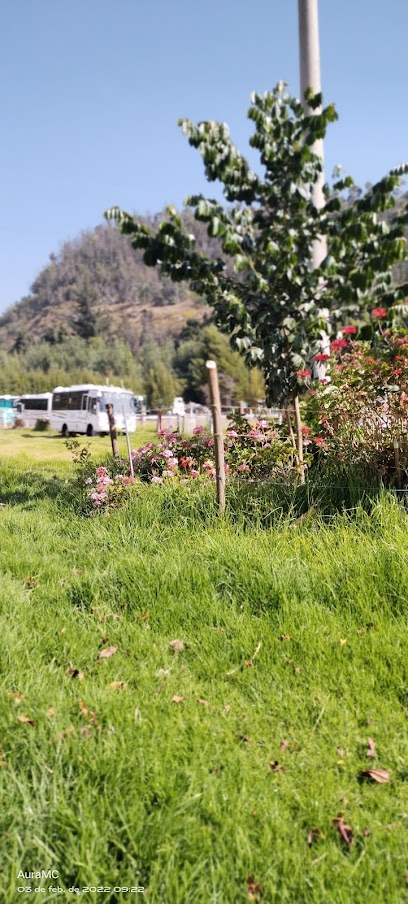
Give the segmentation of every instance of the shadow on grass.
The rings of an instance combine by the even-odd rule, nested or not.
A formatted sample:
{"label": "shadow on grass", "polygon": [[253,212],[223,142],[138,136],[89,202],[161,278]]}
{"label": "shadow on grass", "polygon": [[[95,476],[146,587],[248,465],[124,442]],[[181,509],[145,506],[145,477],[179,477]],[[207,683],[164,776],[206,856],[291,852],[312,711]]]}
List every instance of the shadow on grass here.
{"label": "shadow on grass", "polygon": [[51,475],[32,470],[24,472],[4,465],[1,470],[0,491],[0,504],[15,506],[20,505],[30,508],[45,500],[60,500],[72,505],[73,501],[72,483],[56,475]]}

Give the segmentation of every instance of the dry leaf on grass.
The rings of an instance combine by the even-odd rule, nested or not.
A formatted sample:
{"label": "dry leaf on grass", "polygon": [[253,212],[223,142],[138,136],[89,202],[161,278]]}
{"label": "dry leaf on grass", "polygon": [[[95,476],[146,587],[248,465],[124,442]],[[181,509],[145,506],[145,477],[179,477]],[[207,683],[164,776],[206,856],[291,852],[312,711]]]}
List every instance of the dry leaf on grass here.
{"label": "dry leaf on grass", "polygon": [[100,651],[98,655],[98,659],[107,659],[109,658],[117,652],[117,646],[111,645],[113,646],[111,646]]}
{"label": "dry leaf on grass", "polygon": [[95,726],[89,723],[88,723],[80,728],[80,736],[83,737],[89,737],[93,736],[94,732]]}
{"label": "dry leaf on grass", "polygon": [[262,889],[260,884],[255,881],[254,877],[249,876],[246,881],[246,886],[249,900],[251,904],[255,904],[261,900],[262,896]]}
{"label": "dry leaf on grass", "polygon": [[390,774],[388,770],[380,769],[368,769],[360,772],[360,778],[370,780],[374,782],[381,784],[390,782]]}
{"label": "dry leaf on grass", "polygon": [[197,701],[200,704],[206,707],[210,706],[210,702],[204,699],[198,698]]}
{"label": "dry leaf on grass", "polygon": [[7,690],[6,692],[9,696],[13,697],[15,704],[18,705],[23,701],[25,695],[20,693],[17,691],[11,691]]}
{"label": "dry leaf on grass", "polygon": [[169,646],[172,652],[177,653],[181,652],[185,649],[185,645],[183,641],[179,639],[175,639],[169,643]]}
{"label": "dry leaf on grass", "polygon": [[373,739],[372,738],[368,738],[368,747],[366,755],[370,758],[375,758],[376,754],[375,747],[375,743]]}
{"label": "dry leaf on grass", "polygon": [[47,717],[52,718],[54,717],[55,713],[55,711],[53,707],[49,707],[46,713]]}
{"label": "dry leaf on grass", "polygon": [[64,730],[58,733],[50,739],[49,743],[55,743],[55,742],[64,740],[68,735],[75,732],[75,727],[71,724]]}
{"label": "dry leaf on grass", "polygon": [[150,617],[150,613],[148,610],[147,612],[140,614],[137,615],[137,618],[142,621],[147,619]]}
{"label": "dry leaf on grass", "polygon": [[79,700],[79,704],[82,715],[93,723],[96,724],[97,720],[97,717],[95,712],[89,709],[86,705],[83,700]]}
{"label": "dry leaf on grass", "polygon": [[286,634],[282,634],[280,637],[280,640],[283,641],[291,641],[292,637],[290,635]]}
{"label": "dry leaf on grass", "polygon": [[289,743],[287,739],[284,739],[281,743],[279,749],[281,752],[285,752],[288,747],[288,743]]}
{"label": "dry leaf on grass", "polygon": [[337,817],[333,820],[333,824],[337,827],[341,838],[344,843],[349,846],[353,839],[353,831],[351,827],[346,824],[341,816]]}
{"label": "dry leaf on grass", "polygon": [[272,772],[276,773],[284,771],[286,771],[287,767],[277,761],[272,761],[270,762],[269,763],[269,768]]}
{"label": "dry leaf on grass", "polygon": [[22,723],[27,724],[28,724],[32,727],[36,726],[35,725],[35,721],[28,717],[22,714],[17,716],[17,720]]}
{"label": "dry leaf on grass", "polygon": [[171,698],[171,702],[178,704],[184,701],[184,697],[182,696],[175,695]]}
{"label": "dry leaf on grass", "polygon": [[126,682],[122,681],[113,681],[108,684],[107,685],[107,689],[114,690],[112,691],[120,690],[126,687]]}
{"label": "dry leaf on grass", "polygon": [[308,833],[307,837],[307,841],[309,848],[321,838],[322,834],[321,830],[318,828],[311,828]]}
{"label": "dry leaf on grass", "polygon": [[80,681],[84,679],[84,672],[79,670],[73,666],[72,662],[69,662],[68,666],[65,672],[67,674],[73,679],[77,678]]}

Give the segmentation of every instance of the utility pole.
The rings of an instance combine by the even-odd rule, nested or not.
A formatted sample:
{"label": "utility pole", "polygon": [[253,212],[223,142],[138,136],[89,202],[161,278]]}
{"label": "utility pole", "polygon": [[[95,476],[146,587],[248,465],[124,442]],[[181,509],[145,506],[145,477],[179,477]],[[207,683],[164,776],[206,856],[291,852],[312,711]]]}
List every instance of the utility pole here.
{"label": "utility pole", "polygon": [[[318,0],[298,0],[299,38],[301,99],[305,109],[307,109],[307,103],[304,98],[305,91],[310,87],[315,94],[321,92],[320,51],[319,46]],[[327,244],[326,237],[322,236],[314,243],[312,264],[314,268],[318,267],[327,253]],[[313,187],[313,203],[319,210],[325,203],[323,192],[324,178],[323,169],[320,177]],[[324,159],[323,140],[317,140],[313,147],[314,153],[321,158],[323,167]]]}
{"label": "utility pole", "polygon": [[[318,9],[318,0],[298,0],[300,71],[301,97],[304,109],[308,111],[308,106],[304,96],[307,89],[311,88],[314,94],[321,93],[321,82],[320,59]],[[320,157],[322,164],[321,174],[313,186],[312,193],[313,202],[316,208],[320,209],[324,206],[325,200],[323,192],[324,178],[324,153],[323,140],[319,139],[314,144],[312,149],[316,155]],[[326,236],[321,236],[313,242],[311,265],[313,269],[318,268],[327,255],[327,241]],[[330,353],[330,342],[328,333],[329,325],[329,313],[327,309],[320,309],[320,314],[326,319],[327,329],[321,333],[321,348],[324,353]],[[321,379],[326,378],[326,368],[321,364],[314,363],[313,371],[316,378]],[[319,107],[314,113],[321,112]]]}

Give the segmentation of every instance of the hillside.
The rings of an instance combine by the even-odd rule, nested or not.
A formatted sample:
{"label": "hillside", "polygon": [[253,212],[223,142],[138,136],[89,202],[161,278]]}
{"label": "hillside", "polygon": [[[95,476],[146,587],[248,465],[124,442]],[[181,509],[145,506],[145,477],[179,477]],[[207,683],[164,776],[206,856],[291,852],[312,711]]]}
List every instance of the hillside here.
{"label": "hillside", "polygon": [[[125,340],[134,353],[149,338],[159,342],[170,337],[177,338],[189,318],[200,320],[209,313],[205,305],[183,284],[172,283],[170,279],[162,278],[155,269],[147,268],[143,263],[141,254],[132,249],[129,241],[110,226],[104,225],[84,233],[74,241],[66,242],[58,255],[51,254],[49,264],[40,272],[31,289],[31,293],[9,308],[0,318],[0,347],[8,351],[19,348],[26,338],[34,342],[44,338],[59,341],[63,336],[84,335],[82,321],[93,326],[88,336],[102,334]],[[195,222],[195,230],[203,247],[208,241],[205,228]]]}

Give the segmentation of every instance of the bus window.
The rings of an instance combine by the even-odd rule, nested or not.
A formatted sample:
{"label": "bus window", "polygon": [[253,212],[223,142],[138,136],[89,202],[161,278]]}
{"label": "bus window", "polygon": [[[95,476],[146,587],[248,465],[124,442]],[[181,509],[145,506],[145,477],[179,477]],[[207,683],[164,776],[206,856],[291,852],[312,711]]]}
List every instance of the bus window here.
{"label": "bus window", "polygon": [[93,414],[97,414],[97,404],[98,400],[96,398],[92,397],[88,397],[88,411]]}

